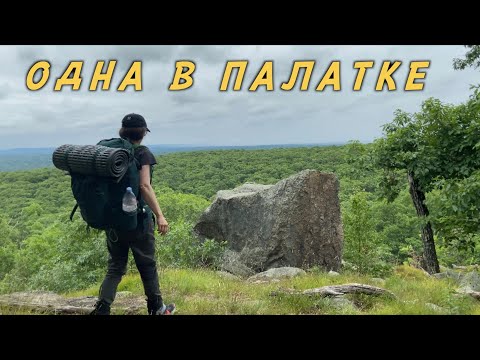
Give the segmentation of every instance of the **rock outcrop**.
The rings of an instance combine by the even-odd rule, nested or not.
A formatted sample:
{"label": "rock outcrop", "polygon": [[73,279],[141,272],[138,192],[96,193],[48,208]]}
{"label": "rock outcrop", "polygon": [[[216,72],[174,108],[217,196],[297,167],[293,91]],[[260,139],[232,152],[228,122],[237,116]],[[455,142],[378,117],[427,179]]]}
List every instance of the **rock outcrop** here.
{"label": "rock outcrop", "polygon": [[313,170],[304,170],[273,185],[245,184],[234,189],[219,191],[211,205],[206,209],[195,226],[194,231],[202,238],[211,238],[221,241],[227,241],[229,252],[225,259],[223,269],[243,277],[272,268],[283,267],[295,267],[305,269],[315,266],[329,270],[339,270],[341,265],[343,236],[340,207],[338,195],[339,183],[336,175]]}
{"label": "rock outcrop", "polygon": [[[97,299],[97,296],[64,297],[55,293],[46,291],[33,291],[29,292],[22,292],[0,295],[0,306],[5,306],[18,311],[37,313],[65,315],[88,315],[94,309],[94,305]],[[112,313],[127,314],[146,314],[146,305],[145,296],[137,296],[127,292],[118,292],[112,309]]]}

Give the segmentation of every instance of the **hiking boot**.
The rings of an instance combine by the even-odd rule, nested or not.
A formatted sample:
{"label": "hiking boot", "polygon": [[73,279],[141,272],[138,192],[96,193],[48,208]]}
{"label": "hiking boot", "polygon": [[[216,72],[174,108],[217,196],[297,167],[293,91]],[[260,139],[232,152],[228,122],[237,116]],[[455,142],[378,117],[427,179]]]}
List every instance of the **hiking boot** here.
{"label": "hiking boot", "polygon": [[154,315],[173,315],[176,310],[176,307],[174,303],[172,303],[168,305],[163,304],[162,308],[158,309]]}
{"label": "hiking boot", "polygon": [[176,309],[176,308],[175,304],[171,304],[167,305],[164,304],[162,299],[161,296],[157,296],[152,299],[147,299],[147,304],[148,314],[151,315],[170,315],[174,313]]}
{"label": "hiking boot", "polygon": [[95,305],[95,306],[94,310],[89,314],[91,315],[110,315],[110,306],[108,303],[103,300],[98,300]]}

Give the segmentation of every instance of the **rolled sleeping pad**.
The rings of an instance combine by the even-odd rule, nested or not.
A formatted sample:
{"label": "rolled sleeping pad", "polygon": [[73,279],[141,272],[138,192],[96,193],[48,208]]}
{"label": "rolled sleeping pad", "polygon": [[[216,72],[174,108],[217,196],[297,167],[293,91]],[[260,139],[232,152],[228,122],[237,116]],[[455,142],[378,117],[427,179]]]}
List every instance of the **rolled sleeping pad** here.
{"label": "rolled sleeping pad", "polygon": [[125,149],[108,147],[100,145],[76,145],[66,144],[60,146],[53,151],[52,159],[54,166],[59,169],[74,173],[85,175],[91,175],[105,177],[110,177],[116,179],[122,178],[128,169],[130,158],[129,152]]}

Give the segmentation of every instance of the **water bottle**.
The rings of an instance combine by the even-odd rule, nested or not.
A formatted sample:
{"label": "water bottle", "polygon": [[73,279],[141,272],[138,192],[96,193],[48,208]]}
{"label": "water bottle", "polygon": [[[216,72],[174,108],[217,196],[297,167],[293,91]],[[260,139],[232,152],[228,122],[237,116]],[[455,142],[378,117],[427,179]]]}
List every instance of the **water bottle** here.
{"label": "water bottle", "polygon": [[135,195],[133,192],[131,187],[127,187],[126,191],[123,197],[122,204],[122,208],[125,213],[129,215],[131,215],[136,214],[137,210],[137,200]]}

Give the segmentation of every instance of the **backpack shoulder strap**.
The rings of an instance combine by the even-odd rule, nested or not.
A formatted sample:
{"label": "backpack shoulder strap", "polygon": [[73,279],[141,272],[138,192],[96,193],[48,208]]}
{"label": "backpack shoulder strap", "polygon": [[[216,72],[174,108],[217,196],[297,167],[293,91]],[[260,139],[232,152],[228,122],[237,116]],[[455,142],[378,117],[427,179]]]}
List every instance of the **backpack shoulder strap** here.
{"label": "backpack shoulder strap", "polygon": [[142,148],[146,148],[146,147],[145,145],[137,144],[133,144],[133,149],[136,150]]}

